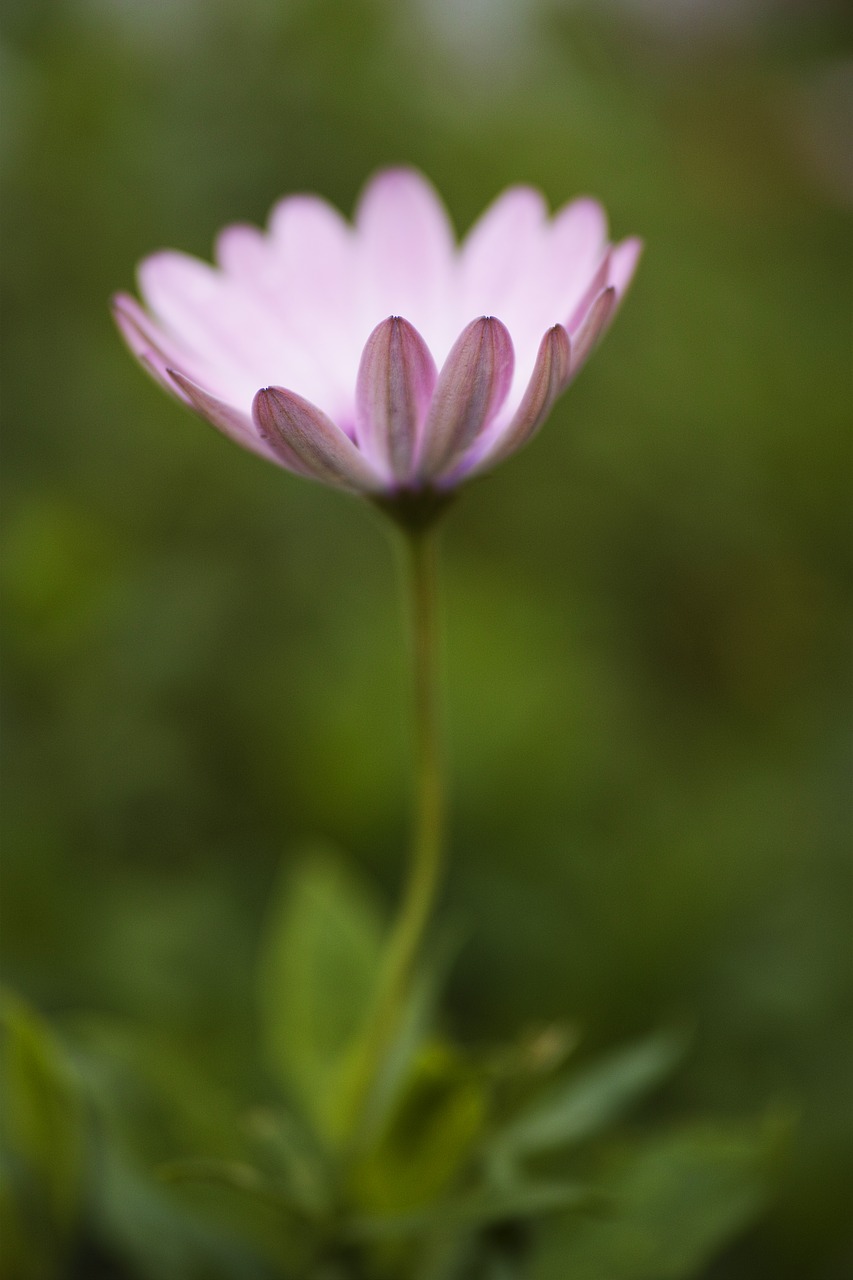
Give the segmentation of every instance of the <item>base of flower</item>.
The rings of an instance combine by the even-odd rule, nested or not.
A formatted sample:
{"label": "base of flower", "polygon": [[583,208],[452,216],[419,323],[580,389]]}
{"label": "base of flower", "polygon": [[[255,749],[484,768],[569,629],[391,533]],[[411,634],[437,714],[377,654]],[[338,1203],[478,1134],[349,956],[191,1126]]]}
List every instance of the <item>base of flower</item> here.
{"label": "base of flower", "polygon": [[402,490],[395,494],[374,496],[371,500],[378,509],[388,516],[408,534],[418,535],[432,527],[449,506],[455,497],[455,491],[444,492],[428,488],[417,490]]}

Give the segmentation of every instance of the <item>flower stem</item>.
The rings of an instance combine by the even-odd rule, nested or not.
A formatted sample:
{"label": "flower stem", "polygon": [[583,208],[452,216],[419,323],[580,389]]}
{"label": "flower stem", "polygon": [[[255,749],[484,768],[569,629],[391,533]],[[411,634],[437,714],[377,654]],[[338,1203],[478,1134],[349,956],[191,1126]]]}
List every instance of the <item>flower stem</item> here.
{"label": "flower stem", "polygon": [[437,612],[437,537],[434,527],[406,534],[406,584],[408,589],[412,656],[413,692],[415,804],[412,847],[409,875],[400,910],[391,939],[390,949],[401,994],[411,973],[432,910],[440,879],[443,850],[444,803],[439,700],[439,642]]}
{"label": "flower stem", "polygon": [[439,637],[437,611],[437,538],[434,526],[403,529],[404,573],[411,655],[413,710],[414,815],[409,869],[400,907],[387,944],[384,968],[373,1013],[365,1039],[356,1088],[356,1105],[362,1128],[370,1126],[371,1097],[382,1073],[383,1060],[395,1036],[439,886],[443,852],[444,798],[439,701]]}

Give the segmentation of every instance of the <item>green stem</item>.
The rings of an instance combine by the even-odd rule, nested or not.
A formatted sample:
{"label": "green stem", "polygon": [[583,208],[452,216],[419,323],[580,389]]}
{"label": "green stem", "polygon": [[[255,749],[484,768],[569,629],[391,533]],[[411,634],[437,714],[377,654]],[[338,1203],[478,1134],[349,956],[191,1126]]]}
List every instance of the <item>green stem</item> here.
{"label": "green stem", "polygon": [[414,825],[409,876],[390,946],[398,999],[404,990],[414,964],[435,899],[441,872],[443,848],[444,803],[440,734],[437,601],[437,551],[435,529],[406,533],[406,575],[409,598],[413,678],[415,802]]}
{"label": "green stem", "polygon": [[409,870],[398,914],[389,939],[383,976],[365,1041],[355,1091],[355,1107],[364,1123],[372,1089],[396,1030],[439,887],[443,852],[444,798],[441,753],[437,600],[437,552],[435,528],[403,529],[405,561],[404,567],[413,679],[414,817]]}

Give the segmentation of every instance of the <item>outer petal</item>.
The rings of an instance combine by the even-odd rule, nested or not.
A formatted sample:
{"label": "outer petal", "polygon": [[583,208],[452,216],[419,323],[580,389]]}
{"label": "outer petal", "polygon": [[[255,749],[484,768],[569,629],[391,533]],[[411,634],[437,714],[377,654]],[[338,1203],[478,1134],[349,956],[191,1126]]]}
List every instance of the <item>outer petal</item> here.
{"label": "outer petal", "polygon": [[262,437],[288,466],[294,456],[303,474],[328,484],[363,492],[379,492],[385,486],[376,471],[344,432],[317,407],[293,392],[277,387],[267,387],[256,393],[252,409],[253,417]]}
{"label": "outer petal", "polygon": [[361,360],[356,384],[356,440],[367,456],[383,471],[404,483],[412,477],[418,441],[436,383],[437,370],[429,349],[417,330],[402,317],[392,316],[378,325],[367,340]]}
{"label": "outer petal", "polygon": [[608,286],[596,298],[584,319],[572,337],[572,357],[569,377],[573,378],[585,361],[605,329],[614,312],[617,302],[617,295],[614,286]]}
{"label": "outer petal", "polygon": [[355,213],[356,245],[360,271],[360,286],[363,291],[363,322],[371,328],[389,314],[401,314],[410,319],[431,345],[445,328],[454,246],[453,229],[445,209],[434,189],[421,174],[409,169],[391,169],[379,174],[365,187]]}
{"label": "outer petal", "polygon": [[587,315],[593,303],[599,295],[609,285],[612,257],[612,251],[608,248],[597,269],[591,277],[582,292],[568,320],[567,327],[570,335],[574,335]]}
{"label": "outer petal", "polygon": [[420,477],[427,480],[451,470],[475,439],[488,425],[503,404],[511,385],[514,363],[513,345],[507,328],[496,317],[482,317],[469,324],[454,344],[441,371],[425,426],[418,470]]}
{"label": "outer petal", "polygon": [[129,349],[150,375],[167,391],[174,397],[186,402],[187,398],[177,387],[169,376],[168,368],[171,364],[187,362],[175,343],[159,330],[133,298],[125,294],[116,294],[112,300],[111,308],[114,320]]}
{"label": "outer petal", "polygon": [[554,325],[542,338],[531,378],[519,406],[508,426],[501,428],[483,448],[473,450],[457,469],[453,479],[459,480],[487,469],[515,452],[530,440],[544,422],[557,398],[566,385],[571,365],[571,340],[563,325]]}
{"label": "outer petal", "polygon": [[282,462],[292,470],[305,474],[295,457],[291,462],[270,447],[260,438],[254,425],[248,414],[222,401],[178,371],[170,368],[166,371],[173,384],[177,386],[189,404],[198,414],[239,445],[269,460]]}

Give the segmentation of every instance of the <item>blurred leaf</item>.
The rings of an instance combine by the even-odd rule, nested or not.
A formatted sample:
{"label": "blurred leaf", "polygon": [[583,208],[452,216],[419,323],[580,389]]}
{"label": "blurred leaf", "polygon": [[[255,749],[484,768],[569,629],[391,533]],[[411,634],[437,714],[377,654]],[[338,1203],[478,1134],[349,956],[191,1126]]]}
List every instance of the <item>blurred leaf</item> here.
{"label": "blurred leaf", "polygon": [[622,1166],[601,1184],[614,1198],[613,1215],[556,1224],[546,1232],[533,1272],[533,1280],[685,1280],[697,1272],[758,1213],[767,1192],[762,1168],[762,1143],[754,1132],[694,1127],[657,1139],[623,1161]]}
{"label": "blurred leaf", "polygon": [[490,1257],[486,1262],[483,1272],[483,1280],[522,1280],[521,1264],[504,1257]]}
{"label": "blurred leaf", "polygon": [[12,993],[5,990],[0,998],[0,1024],[2,1028],[2,1171],[0,1216],[5,1225],[3,1275],[18,1280],[53,1275],[63,1252],[68,1246],[81,1199],[85,1152],[84,1118],[73,1075],[63,1051],[45,1022]]}
{"label": "blurred leaf", "polygon": [[494,1055],[491,1069],[501,1078],[513,1081],[553,1075],[576,1049],[581,1037],[577,1028],[561,1023],[554,1022],[544,1026],[526,1030],[519,1039]]}
{"label": "blurred leaf", "polygon": [[302,1122],[290,1113],[278,1108],[254,1108],[246,1117],[246,1128],[251,1137],[271,1154],[277,1172],[283,1181],[294,1204],[310,1216],[319,1217],[329,1211],[332,1193],[328,1168],[322,1153]]}
{"label": "blurred leaf", "polygon": [[412,978],[394,1030],[367,1096],[358,1131],[359,1143],[368,1147],[388,1121],[394,1108],[426,1059],[417,1059],[432,1024],[440,991],[458,947],[458,937],[446,932],[438,945],[423,960]]}
{"label": "blurred leaf", "polygon": [[4,1280],[46,1280],[55,1268],[53,1244],[49,1237],[33,1229],[34,1225],[22,1206],[22,1192],[19,1173],[4,1154],[0,1158],[0,1240],[2,1247],[0,1258],[0,1277]]}
{"label": "blurred leaf", "polygon": [[578,1183],[547,1182],[524,1182],[508,1188],[483,1189],[455,1199],[442,1201],[428,1210],[410,1214],[382,1217],[364,1217],[353,1220],[351,1230],[358,1238],[377,1239],[399,1235],[421,1234],[436,1228],[447,1231],[463,1228],[485,1227],[503,1222],[532,1217],[587,1205],[596,1194],[588,1187]]}
{"label": "blurred leaf", "polygon": [[525,1280],[527,1273],[527,1251],[523,1244],[518,1249],[518,1239],[526,1240],[528,1233],[527,1227],[515,1222],[506,1233],[499,1227],[486,1242],[481,1231],[470,1230],[449,1235],[441,1232],[418,1248],[417,1270],[412,1280]]}
{"label": "blurred leaf", "polygon": [[272,908],[260,969],[260,1000],[263,1030],[268,1060],[284,1088],[296,1097],[323,1137],[334,1142],[340,1138],[343,1120],[341,1112],[354,1044],[370,1010],[381,961],[383,931],[379,910],[363,886],[339,861],[328,854],[315,854],[286,879]]}
{"label": "blurred leaf", "polygon": [[166,1183],[202,1183],[219,1186],[245,1194],[255,1196],[282,1213],[301,1216],[301,1207],[288,1198],[286,1194],[266,1177],[260,1170],[243,1162],[200,1158],[185,1158],[171,1161],[161,1166],[157,1171],[160,1178]]}
{"label": "blurred leaf", "polygon": [[476,1237],[474,1231],[437,1232],[419,1245],[417,1260],[412,1280],[459,1280],[463,1276],[471,1272],[473,1259],[475,1255]]}
{"label": "blurred leaf", "polygon": [[[252,1153],[237,1099],[210,1076],[210,1063],[188,1057],[185,1046],[167,1042],[161,1035],[105,1017],[76,1019],[74,1027],[75,1060],[89,1105],[97,1120],[98,1147],[92,1198],[98,1233],[109,1249],[132,1260],[133,1272],[151,1280],[213,1280],[270,1274],[255,1254],[269,1256],[278,1264],[299,1249],[298,1234],[290,1229],[292,1215],[282,1214],[283,1201],[222,1191],[224,1182],[232,1189],[246,1173]],[[177,1175],[169,1183],[157,1174],[162,1165],[174,1164]],[[210,1176],[180,1179],[177,1170]]]}
{"label": "blurred leaf", "polygon": [[408,1079],[404,1093],[385,1133],[372,1151],[356,1165],[353,1174],[354,1193],[359,1203],[372,1212],[391,1213],[428,1204],[446,1192],[470,1159],[480,1139],[487,1114],[487,1098],[484,1080],[450,1045],[435,1043],[422,1053]]}
{"label": "blurred leaf", "polygon": [[683,1038],[672,1034],[658,1034],[571,1075],[536,1099],[497,1133],[490,1145],[490,1154],[496,1165],[532,1154],[551,1150],[585,1140],[603,1129],[618,1118],[671,1071],[684,1051]]}
{"label": "blurred leaf", "polygon": [[245,1142],[241,1142],[240,1107],[232,1092],[213,1076],[211,1062],[193,1049],[192,1042],[182,1043],[157,1031],[110,1017],[85,1015],[74,1019],[70,1026],[77,1070],[92,1105],[106,1126],[145,1164],[151,1167],[177,1154],[218,1155],[225,1151],[236,1157],[244,1154]]}
{"label": "blurred leaf", "polygon": [[[133,1265],[133,1274],[148,1280],[186,1280],[198,1277],[207,1280],[272,1280],[274,1273],[253,1253],[248,1244],[234,1239],[221,1223],[213,1223],[191,1209],[168,1187],[154,1180],[113,1143],[106,1140],[101,1151],[101,1166],[96,1207],[100,1232],[108,1243]],[[251,1235],[248,1222],[243,1230],[246,1237]]]}

